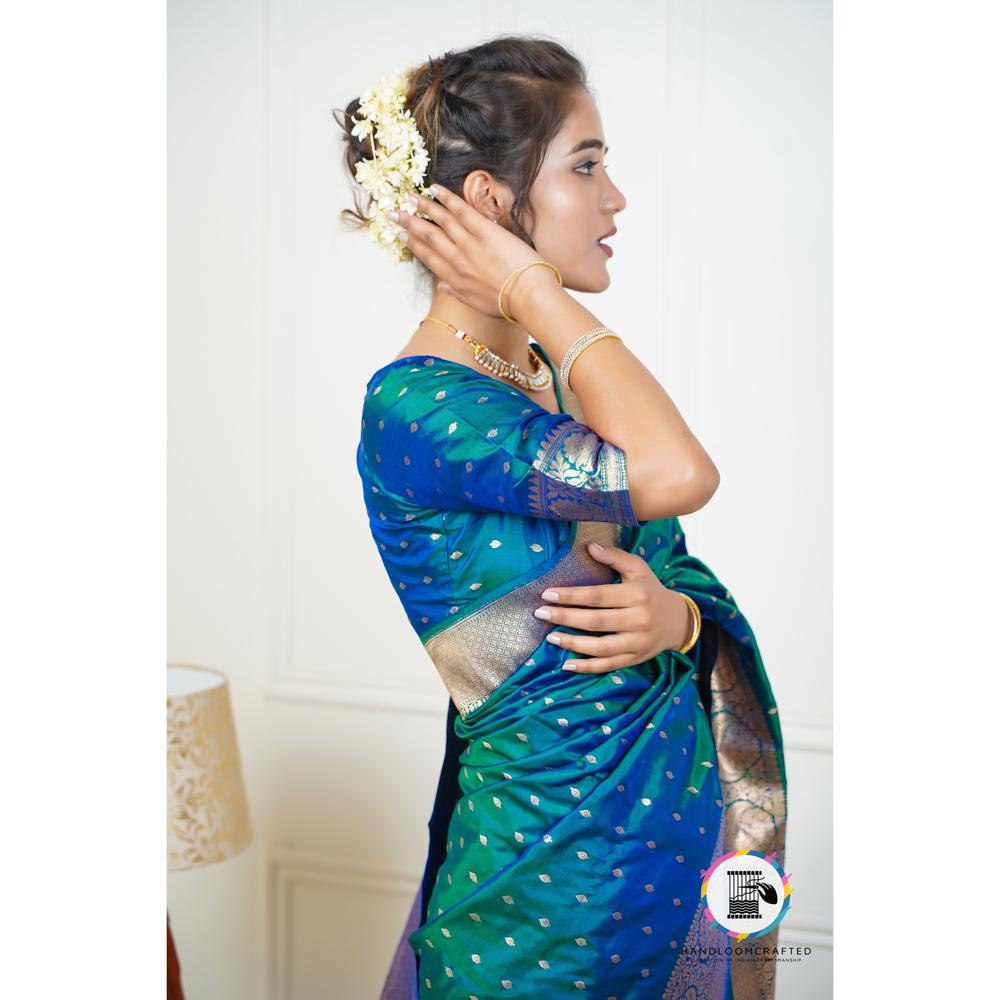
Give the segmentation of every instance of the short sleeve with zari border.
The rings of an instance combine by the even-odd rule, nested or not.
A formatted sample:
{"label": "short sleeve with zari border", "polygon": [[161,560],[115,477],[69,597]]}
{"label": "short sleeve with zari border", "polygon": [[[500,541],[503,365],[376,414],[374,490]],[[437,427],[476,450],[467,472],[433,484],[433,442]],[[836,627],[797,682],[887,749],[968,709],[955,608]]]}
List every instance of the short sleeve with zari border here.
{"label": "short sleeve with zari border", "polygon": [[429,357],[383,368],[369,382],[363,410],[361,451],[370,476],[404,506],[497,511],[552,520],[609,522],[641,527],[631,506],[626,452],[568,414],[553,414],[522,392],[465,366]]}

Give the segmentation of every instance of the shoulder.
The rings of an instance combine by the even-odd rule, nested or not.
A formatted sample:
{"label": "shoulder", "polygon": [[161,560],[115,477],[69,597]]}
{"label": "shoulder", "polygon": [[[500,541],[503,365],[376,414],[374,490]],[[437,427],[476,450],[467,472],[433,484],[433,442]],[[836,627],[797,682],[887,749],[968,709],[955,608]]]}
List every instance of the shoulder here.
{"label": "shoulder", "polygon": [[523,451],[529,438],[533,441],[542,439],[553,425],[572,422],[566,414],[552,414],[517,390],[461,364],[450,363],[440,358],[427,358],[391,365],[377,372],[369,383],[363,410],[363,432],[372,448],[388,451],[401,446],[409,453],[412,434],[425,441],[467,446],[472,442],[513,452]]}
{"label": "shoulder", "polygon": [[412,410],[414,403],[424,399],[429,392],[432,398],[435,391],[434,381],[443,370],[440,364],[429,357],[422,361],[394,361],[375,372],[367,383],[363,404],[363,413],[366,419],[376,416],[383,419],[398,415],[404,415]]}
{"label": "shoulder", "polygon": [[377,371],[368,382],[364,403],[367,412],[406,414],[417,408],[432,411],[472,407],[519,413],[523,410],[547,412],[520,392],[480,373],[463,364],[435,357],[393,362]]}

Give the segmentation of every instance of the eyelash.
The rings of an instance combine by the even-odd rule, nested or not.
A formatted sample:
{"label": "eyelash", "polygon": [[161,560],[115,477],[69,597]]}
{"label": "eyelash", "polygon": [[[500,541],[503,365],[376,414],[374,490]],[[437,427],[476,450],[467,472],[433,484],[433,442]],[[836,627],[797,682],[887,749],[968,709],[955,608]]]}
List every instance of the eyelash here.
{"label": "eyelash", "polygon": [[[585,176],[593,176],[592,168],[598,164],[598,161],[594,161],[590,160],[592,161],[587,161],[583,164],[579,165],[577,169],[579,171],[583,167],[591,167],[591,172],[585,174]],[[608,165],[606,161],[604,164],[605,169],[607,169]]]}

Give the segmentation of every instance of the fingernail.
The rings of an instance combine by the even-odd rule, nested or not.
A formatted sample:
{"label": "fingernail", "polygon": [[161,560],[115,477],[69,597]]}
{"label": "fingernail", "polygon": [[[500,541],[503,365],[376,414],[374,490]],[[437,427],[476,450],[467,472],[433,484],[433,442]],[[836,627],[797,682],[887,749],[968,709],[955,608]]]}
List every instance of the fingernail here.
{"label": "fingernail", "polygon": [[577,671],[577,663],[570,661],[562,665],[563,670],[573,671]]}
{"label": "fingernail", "polygon": [[390,209],[387,214],[389,219],[394,222],[398,222],[400,217],[398,211],[394,209]]}
{"label": "fingernail", "polygon": [[416,196],[412,194],[408,194],[406,199],[409,204],[415,208],[418,204],[418,200]]}
{"label": "fingernail", "polygon": [[405,244],[408,240],[408,233],[405,229],[400,231],[398,235],[399,240]]}
{"label": "fingernail", "polygon": [[561,638],[559,634],[553,633],[549,633],[546,637],[546,641],[558,646],[561,645]]}
{"label": "fingernail", "polygon": [[595,541],[591,543],[595,548],[599,550],[603,550],[604,546],[599,543]]}
{"label": "fingernail", "polygon": [[538,618],[547,620],[551,618],[551,612],[548,608],[540,607],[534,610],[534,615]]}
{"label": "fingernail", "polygon": [[559,593],[552,590],[545,590],[541,596],[543,600],[552,601],[559,601]]}
{"label": "fingernail", "polygon": [[429,195],[431,198],[436,200],[438,196],[438,190],[436,186],[432,186],[429,190]]}

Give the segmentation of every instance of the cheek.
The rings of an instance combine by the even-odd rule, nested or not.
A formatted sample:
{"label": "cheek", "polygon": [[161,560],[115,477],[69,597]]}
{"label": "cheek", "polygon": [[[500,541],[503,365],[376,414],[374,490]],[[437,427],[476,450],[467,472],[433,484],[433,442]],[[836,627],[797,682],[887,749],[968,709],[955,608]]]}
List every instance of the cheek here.
{"label": "cheek", "polygon": [[584,182],[573,183],[574,178],[564,182],[549,185],[544,192],[544,214],[539,221],[540,234],[543,229],[548,238],[562,242],[577,241],[582,238],[590,238],[595,225],[593,206],[587,195]]}

